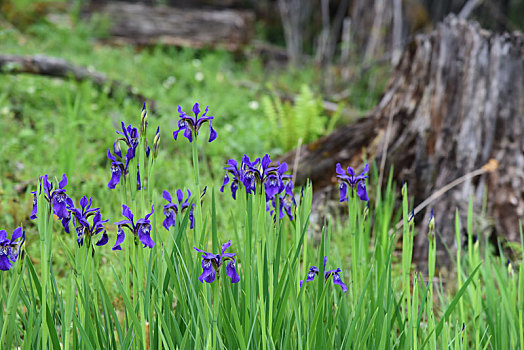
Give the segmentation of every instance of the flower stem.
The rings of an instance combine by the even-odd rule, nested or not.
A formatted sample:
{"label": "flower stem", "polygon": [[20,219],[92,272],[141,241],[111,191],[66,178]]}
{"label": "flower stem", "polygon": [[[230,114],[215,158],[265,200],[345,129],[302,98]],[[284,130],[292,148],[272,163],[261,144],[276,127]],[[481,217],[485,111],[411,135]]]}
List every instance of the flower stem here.
{"label": "flower stem", "polygon": [[[196,202],[196,206],[194,224],[194,230],[195,234],[194,238],[198,237],[197,241],[193,243],[202,243],[201,241],[203,233],[202,230],[202,211],[200,197],[199,167],[198,150],[197,137],[196,139],[196,135],[194,140],[192,143],[192,157],[194,173],[195,189],[194,197]],[[198,231],[199,235],[196,234]]]}

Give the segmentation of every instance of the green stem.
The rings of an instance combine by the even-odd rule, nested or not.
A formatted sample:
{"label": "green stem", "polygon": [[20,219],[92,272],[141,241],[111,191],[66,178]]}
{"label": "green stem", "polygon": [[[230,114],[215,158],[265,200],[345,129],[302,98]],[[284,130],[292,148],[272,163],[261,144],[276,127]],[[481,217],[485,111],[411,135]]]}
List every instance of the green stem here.
{"label": "green stem", "polygon": [[[5,316],[0,339],[0,344],[6,344],[6,338],[8,325],[12,325],[15,321],[14,317],[16,314],[18,296],[19,294],[20,284],[23,268],[23,264],[25,260],[18,262],[22,265],[14,268],[18,271],[17,272],[15,283],[13,288],[9,291],[7,305],[7,311]],[[3,284],[0,285],[3,287]]]}
{"label": "green stem", "polygon": [[194,215],[195,216],[194,223],[194,232],[196,237],[198,237],[197,241],[192,243],[200,243],[203,235],[202,226],[202,211],[200,197],[199,167],[198,152],[198,147],[196,135],[192,143],[192,157],[194,173],[195,187],[195,191],[194,196],[196,204],[196,209]]}

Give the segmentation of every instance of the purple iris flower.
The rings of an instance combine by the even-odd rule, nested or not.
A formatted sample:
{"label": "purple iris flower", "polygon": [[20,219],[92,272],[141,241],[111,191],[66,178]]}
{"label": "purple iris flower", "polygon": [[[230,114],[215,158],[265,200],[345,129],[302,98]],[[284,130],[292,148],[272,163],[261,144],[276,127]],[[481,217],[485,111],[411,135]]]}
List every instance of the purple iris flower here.
{"label": "purple iris flower", "polygon": [[107,157],[112,161],[111,166],[111,172],[112,176],[108,184],[108,187],[113,190],[120,181],[123,174],[126,175],[128,163],[127,162],[125,168],[122,162],[118,161],[115,156],[112,155],[110,149],[108,149]]}
{"label": "purple iris flower", "polygon": [[6,271],[10,269],[13,263],[15,263],[19,255],[20,249],[25,241],[25,234],[22,227],[18,227],[13,231],[11,239],[7,239],[7,232],[4,230],[0,230],[0,270]]}
{"label": "purple iris flower", "polygon": [[201,265],[203,269],[203,273],[199,277],[200,282],[204,282],[211,283],[215,280],[216,275],[220,276],[220,268],[224,263],[228,262],[226,266],[226,273],[230,278],[232,283],[237,283],[241,280],[235,268],[235,261],[234,257],[237,253],[224,253],[231,244],[229,240],[228,242],[222,245],[221,250],[221,254],[216,254],[208,253],[202,250],[195,247],[194,248],[197,252],[203,253]]}
{"label": "purple iris flower", "polygon": [[227,163],[227,165],[224,169],[226,170],[226,174],[224,178],[224,181],[220,189],[221,193],[222,192],[224,191],[224,187],[228,184],[230,180],[228,175],[231,175],[233,178],[230,189],[231,189],[233,199],[237,200],[236,199],[236,193],[238,189],[241,178],[242,177],[240,173],[237,165],[237,161],[233,159],[229,159]]}
{"label": "purple iris flower", "polygon": [[[184,202],[184,195],[181,189],[176,192],[177,196],[178,204],[172,202],[172,198],[169,192],[165,190],[163,192],[163,198],[169,202],[164,207],[163,212],[166,217],[163,222],[163,226],[169,231],[170,226],[175,226],[175,222],[176,216],[180,213],[182,214],[189,206],[189,200],[191,196],[191,191],[187,190],[188,195]],[[194,224],[194,219],[193,214],[195,206],[194,203],[191,207],[189,215],[190,225],[191,230]]]}
{"label": "purple iris flower", "polygon": [[277,162],[277,166],[270,166],[271,162],[270,156],[267,154],[261,159],[257,158],[252,162],[248,156],[244,154],[240,167],[235,159],[229,159],[225,168],[226,172],[223,183],[221,187],[221,192],[223,192],[224,188],[230,181],[230,175],[232,178],[231,189],[233,198],[236,199],[236,193],[241,183],[245,189],[247,194],[256,194],[258,188],[260,188],[263,184],[266,192],[267,201],[274,198],[276,194],[281,193],[285,187],[283,180],[292,176],[284,174],[287,170],[287,163],[281,164]]}
{"label": "purple iris flower", "polygon": [[[306,282],[308,282],[313,281],[316,276],[319,272],[319,269],[315,266],[311,266],[308,273],[306,280]],[[303,284],[303,280],[301,280],[300,282],[300,286],[301,288]]]}
{"label": "purple iris flower", "polygon": [[[65,186],[67,185],[68,181],[66,176],[64,173],[61,181],[59,183],[59,188],[53,191],[53,184],[48,179],[48,175],[46,174],[40,178],[41,186],[44,190],[45,198],[52,206],[54,214],[60,219],[66,233],[69,233],[69,223],[71,219],[70,211],[75,208],[73,202],[66,194]],[[37,200],[37,191],[32,191],[33,197],[32,213],[29,219],[33,220],[37,218],[38,205]]]}
{"label": "purple iris flower", "polygon": [[[137,128],[131,126],[130,124],[126,127],[124,122],[121,121],[122,131],[116,131],[117,134],[121,135],[115,142],[118,146],[119,150],[120,148],[119,142],[122,141],[126,144],[128,148],[126,154],[126,158],[127,162],[128,162],[135,157],[136,152],[139,142],[139,134]],[[121,157],[121,152],[119,156]],[[116,148],[115,151],[116,154]]]}
{"label": "purple iris flower", "polygon": [[[346,286],[342,281],[340,275],[341,270],[342,269],[338,268],[334,270],[329,270],[325,272],[324,277],[326,283],[328,279],[333,276],[333,284],[338,285],[341,287],[343,292],[347,292],[347,288]],[[318,276],[319,272],[319,269],[315,266],[311,266],[309,272],[307,276],[306,282],[310,282],[314,280],[317,274]],[[327,262],[327,257],[324,257],[324,270]],[[300,287],[302,287],[303,283],[302,279],[300,282]]]}
{"label": "purple iris flower", "polygon": [[[282,163],[277,162],[277,166],[265,169],[266,174],[264,174],[263,181],[265,186],[266,200],[274,199],[274,196],[280,193],[287,188],[283,181],[289,179],[293,176],[285,174],[288,169],[287,163]],[[291,183],[291,189],[294,187]]]}
{"label": "purple iris flower", "polygon": [[[92,197],[88,200],[86,196],[81,198],[80,203],[81,209],[75,208],[71,210],[74,226],[76,227],[77,237],[77,242],[80,248],[83,245],[85,236],[88,240],[88,244],[90,246],[91,238],[101,233],[101,235],[96,244],[98,246],[102,246],[108,243],[108,236],[103,224],[109,221],[107,220],[102,220],[101,217],[100,208],[91,208],[92,202]],[[91,225],[88,220],[88,219],[93,216]]]}
{"label": "purple iris flower", "polygon": [[183,112],[181,107],[179,104],[178,109],[180,120],[178,121],[178,125],[179,129],[173,132],[173,136],[176,141],[179,133],[179,132],[184,131],[184,136],[191,142],[193,141],[193,137],[197,138],[200,127],[206,122],[208,122],[210,129],[210,134],[208,142],[211,142],[216,139],[217,135],[216,131],[212,128],[211,121],[215,117],[211,116],[206,116],[209,109],[208,105],[201,117],[199,117],[200,111],[198,103],[194,103],[193,110],[194,116],[190,116]]}
{"label": "purple iris flower", "polygon": [[[68,209],[67,210],[68,203],[71,203],[69,198],[66,194],[65,186],[66,186],[68,182],[67,178],[64,173],[62,179],[59,183],[59,188],[54,190],[53,189],[53,185],[48,179],[48,175],[46,174],[40,178],[41,184],[44,190],[46,200],[52,205],[53,211],[56,216],[60,219],[68,218],[69,214]],[[33,209],[31,219],[35,219],[37,212],[37,202],[36,191],[32,192],[34,196],[33,201]]]}
{"label": "purple iris flower", "polygon": [[[286,213],[289,218],[292,222],[294,220],[293,211],[294,207],[296,207],[296,202],[293,194],[293,190],[294,186],[292,181],[288,181],[284,187],[284,191],[279,194],[279,219],[282,219]],[[276,204],[276,198],[267,199],[267,211],[271,210],[271,215],[273,215]],[[269,203],[271,203],[272,207],[270,206]]]}
{"label": "purple iris flower", "polygon": [[118,232],[116,242],[112,250],[121,250],[121,244],[124,240],[125,236],[123,228],[125,227],[129,229],[134,235],[135,239],[135,244],[138,244],[138,240],[144,244],[144,247],[152,248],[156,243],[151,239],[150,235],[151,229],[151,223],[149,218],[154,212],[154,205],[151,209],[151,212],[141,219],[137,220],[136,225],[134,221],[134,216],[129,207],[123,204],[123,216],[127,218],[127,220],[123,220],[115,223],[118,227]]}
{"label": "purple iris flower", "polygon": [[[136,151],[139,144],[139,134],[138,129],[130,125],[126,127],[124,122],[121,121],[122,131],[115,131],[119,136],[115,141],[113,145],[113,155],[110,148],[108,150],[107,157],[111,162],[111,178],[108,184],[108,188],[112,189],[116,188],[116,185],[120,183],[122,177],[125,179],[129,172],[129,165],[131,161],[136,155]],[[142,125],[143,127],[147,126],[147,120],[143,126],[145,116],[147,116],[147,112],[144,105],[142,112]],[[127,150],[125,156],[123,156],[121,146],[121,140],[127,146]],[[137,172],[137,186],[139,190],[141,189],[140,174]],[[150,149],[147,143],[147,139],[146,138],[145,148],[147,157],[149,157]]]}
{"label": "purple iris flower", "polygon": [[369,170],[369,165],[367,164],[365,165],[364,170],[361,174],[357,176],[353,168],[348,166],[347,172],[342,168],[340,163],[337,163],[336,166],[337,178],[339,178],[340,188],[340,202],[349,201],[348,190],[349,186],[353,191],[356,187],[356,193],[360,200],[365,201],[369,201],[369,197],[368,197],[365,183],[365,179],[368,178],[367,173]]}
{"label": "purple iris flower", "polygon": [[72,217],[71,212],[75,209],[74,206],[73,200],[69,197],[67,197],[66,200],[66,207],[68,211],[68,216],[61,219],[61,222],[63,226],[65,233],[70,233],[69,228],[69,224],[71,220]]}

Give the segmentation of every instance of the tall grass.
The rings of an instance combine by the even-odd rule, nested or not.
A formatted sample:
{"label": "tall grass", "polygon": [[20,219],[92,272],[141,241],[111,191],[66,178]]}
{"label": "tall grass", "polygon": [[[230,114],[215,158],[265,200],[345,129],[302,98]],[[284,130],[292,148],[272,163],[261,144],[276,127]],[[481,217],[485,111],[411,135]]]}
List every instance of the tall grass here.
{"label": "tall grass", "polygon": [[[190,211],[178,214],[175,226],[168,231],[158,223],[163,219],[161,194],[153,192],[155,162],[170,160],[145,156],[146,135],[142,134],[130,170],[140,165],[143,186],[140,192],[132,184],[137,180],[131,175],[121,185],[121,203],[129,206],[137,218],[143,218],[154,205],[151,236],[156,243],[152,249],[144,248],[136,238],[127,234],[122,251],[99,254],[113,244],[115,236],[111,235],[109,245],[101,248],[86,244],[80,247],[65,238],[62,228],[42,194],[38,198],[38,228],[25,234],[40,236],[41,256],[30,256],[27,249],[11,270],[1,274],[1,345],[5,349],[80,348],[90,349],[129,348],[137,349],[190,348],[264,349],[273,348],[316,349],[321,348],[433,349],[452,348],[487,348],[506,349],[523,348],[524,280],[523,256],[509,264],[499,249],[498,256],[474,229],[473,209],[470,204],[466,226],[467,247],[458,246],[456,257],[457,280],[435,280],[435,236],[438,232],[438,212],[430,225],[428,275],[420,273],[413,266],[412,255],[415,226],[410,214],[408,188],[404,184],[400,198],[402,204],[399,214],[394,209],[396,194],[390,177],[385,190],[368,207],[356,197],[350,197],[342,221],[323,225],[319,244],[312,243],[309,226],[313,193],[311,183],[296,193],[297,203],[293,220],[277,219],[267,211],[264,193],[248,194],[240,187],[234,209],[227,213],[217,203],[217,197],[229,195],[217,191],[215,183],[200,183],[199,154],[206,147],[201,141],[192,143],[192,164],[194,172],[193,202],[196,206],[194,228],[190,229]],[[239,283],[231,283],[223,268],[213,283],[201,283],[198,278],[202,271],[200,255],[192,247],[215,253],[229,239],[232,244],[228,251],[235,254]],[[326,270],[342,267],[341,277],[348,287],[347,293],[324,277]],[[53,264],[57,251],[65,252],[67,266],[63,275],[56,275],[57,266]],[[319,277],[300,286],[312,264],[319,268]],[[219,217],[227,217],[233,230],[224,233],[217,223]],[[457,214],[456,225],[457,241],[463,228]],[[402,230],[394,231],[395,219],[402,218]],[[59,158],[64,167],[71,170],[71,160]],[[200,202],[200,193],[205,185],[209,189]],[[395,251],[400,244],[402,251],[399,259]],[[67,193],[75,199],[82,193]],[[101,276],[102,271],[110,271],[110,276]]]}

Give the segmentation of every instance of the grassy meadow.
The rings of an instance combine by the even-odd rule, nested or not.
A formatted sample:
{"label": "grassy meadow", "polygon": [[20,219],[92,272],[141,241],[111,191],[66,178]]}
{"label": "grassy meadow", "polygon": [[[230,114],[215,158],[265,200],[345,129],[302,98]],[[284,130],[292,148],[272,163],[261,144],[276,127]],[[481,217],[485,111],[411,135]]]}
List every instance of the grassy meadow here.
{"label": "grassy meadow", "polygon": [[[21,30],[5,26],[0,29],[1,54],[57,56],[108,74],[110,78],[128,83],[156,102],[154,111],[119,90],[110,95],[106,89],[84,82],[29,75],[0,74],[0,170],[0,229],[8,232],[0,238],[0,263],[13,265],[0,273],[0,348],[127,349],[356,349],[524,349],[524,246],[515,246],[512,261],[478,234],[471,208],[467,222],[456,221],[457,240],[464,230],[468,238],[453,257],[452,273],[442,278],[435,269],[435,237],[439,228],[438,212],[430,224],[428,271],[420,272],[413,263],[413,238],[416,233],[409,188],[388,181],[379,193],[377,169],[372,164],[366,177],[360,177],[364,163],[354,176],[340,177],[349,197],[315,235],[310,225],[312,185],[290,186],[290,171],[281,165],[264,163],[266,153],[274,160],[303,140],[314,140],[346,121],[341,113],[325,115],[315,87],[320,74],[314,67],[284,68],[268,73],[260,61],[238,57],[228,52],[157,47],[143,48],[105,46],[91,38],[103,34],[103,26],[77,21],[66,27],[43,21]],[[347,105],[362,114],[376,104],[387,76],[372,72],[351,84]],[[294,104],[282,103],[276,91],[298,96]],[[134,138],[118,134],[122,123],[139,133]],[[197,122],[207,105],[214,119]],[[10,235],[21,226],[25,236],[16,240]],[[107,186],[115,175],[119,181],[112,190]],[[92,199],[92,212],[81,198]],[[140,171],[140,191],[137,185],[137,166]],[[194,102],[198,102],[200,111],[194,114]],[[363,200],[361,185],[370,199]],[[221,192],[225,174],[229,180]],[[175,141],[172,132],[181,129]]]}

